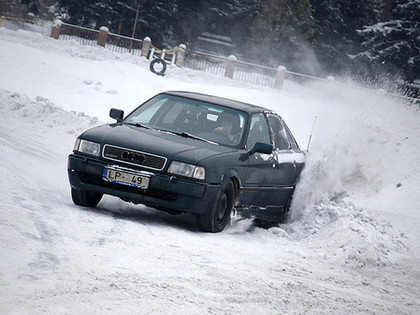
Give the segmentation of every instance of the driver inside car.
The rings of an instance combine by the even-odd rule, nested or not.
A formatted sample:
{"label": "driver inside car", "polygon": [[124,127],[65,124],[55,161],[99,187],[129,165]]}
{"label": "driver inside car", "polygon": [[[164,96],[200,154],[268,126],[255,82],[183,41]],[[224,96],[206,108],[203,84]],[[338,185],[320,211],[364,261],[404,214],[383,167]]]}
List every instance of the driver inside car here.
{"label": "driver inside car", "polygon": [[214,132],[224,135],[231,142],[238,142],[236,141],[240,139],[236,139],[240,136],[240,120],[238,115],[232,114],[226,112],[222,112],[219,116],[217,120],[219,126],[214,129]]}

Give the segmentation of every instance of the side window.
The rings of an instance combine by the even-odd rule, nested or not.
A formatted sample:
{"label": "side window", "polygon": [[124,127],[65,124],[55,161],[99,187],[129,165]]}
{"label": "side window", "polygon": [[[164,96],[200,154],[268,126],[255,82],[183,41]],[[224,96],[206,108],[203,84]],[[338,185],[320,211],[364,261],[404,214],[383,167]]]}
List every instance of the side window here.
{"label": "side window", "polygon": [[271,129],[274,142],[274,148],[280,150],[286,150],[290,148],[289,144],[288,137],[280,117],[274,114],[268,114],[267,116]]}
{"label": "side window", "polygon": [[287,134],[290,144],[292,149],[299,149],[299,147],[295,139],[285,123],[284,124],[285,130]]}
{"label": "side window", "polygon": [[254,114],[251,118],[250,124],[250,128],[247,141],[245,146],[249,149],[252,149],[254,146],[256,142],[260,142],[264,143],[271,144],[270,137],[269,127],[265,118],[264,114],[260,113],[258,114]]}

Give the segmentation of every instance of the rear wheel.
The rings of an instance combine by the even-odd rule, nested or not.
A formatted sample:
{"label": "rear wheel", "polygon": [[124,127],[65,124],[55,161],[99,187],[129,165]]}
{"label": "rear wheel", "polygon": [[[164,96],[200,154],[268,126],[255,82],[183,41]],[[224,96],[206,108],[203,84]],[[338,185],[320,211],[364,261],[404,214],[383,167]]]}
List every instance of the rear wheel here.
{"label": "rear wheel", "polygon": [[258,218],[254,219],[254,225],[258,227],[266,229],[277,226],[282,223],[283,223],[287,220],[292,200],[292,196],[287,202],[285,206],[276,208],[273,207],[278,214],[278,215],[275,220],[260,219]]}
{"label": "rear wheel", "polygon": [[234,203],[234,186],[231,180],[227,180],[229,181],[224,182],[211,209],[205,214],[198,217],[198,224],[201,230],[207,232],[221,232],[225,227],[230,220],[230,218]]}
{"label": "rear wheel", "polygon": [[90,207],[94,207],[99,203],[102,198],[103,194],[95,192],[93,192],[85,190],[79,190],[72,188],[71,189],[71,193],[74,204],[81,206]]}

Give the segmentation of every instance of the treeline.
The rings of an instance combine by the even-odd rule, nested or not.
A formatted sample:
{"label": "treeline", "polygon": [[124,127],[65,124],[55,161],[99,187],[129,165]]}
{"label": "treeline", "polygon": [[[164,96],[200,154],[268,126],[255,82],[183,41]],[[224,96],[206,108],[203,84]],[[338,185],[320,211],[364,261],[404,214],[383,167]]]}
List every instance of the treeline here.
{"label": "treeline", "polygon": [[14,10],[21,10],[21,14],[30,11],[41,18],[53,15],[69,23],[97,29],[102,26],[107,26],[111,32],[139,38],[150,36],[155,46],[170,48],[183,42],[188,47],[195,47],[200,34],[206,32],[231,38],[234,51],[230,52],[243,59],[276,67],[284,64],[289,70],[318,75],[327,74],[339,76],[347,74],[367,79],[384,80],[389,77],[412,81],[420,74],[420,0],[219,0],[105,0],[101,1],[87,0],[10,0],[0,6],[0,14],[6,14]]}

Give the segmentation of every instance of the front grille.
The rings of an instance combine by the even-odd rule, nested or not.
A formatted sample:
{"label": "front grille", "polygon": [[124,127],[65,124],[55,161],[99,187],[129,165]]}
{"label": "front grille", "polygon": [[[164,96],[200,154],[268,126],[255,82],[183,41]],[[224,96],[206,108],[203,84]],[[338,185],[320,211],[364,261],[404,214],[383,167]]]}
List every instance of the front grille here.
{"label": "front grille", "polygon": [[155,170],[162,170],[164,167],[167,160],[166,158],[148,153],[109,145],[105,145],[103,151],[103,157],[112,160],[117,161],[121,161],[129,164],[136,165]]}

